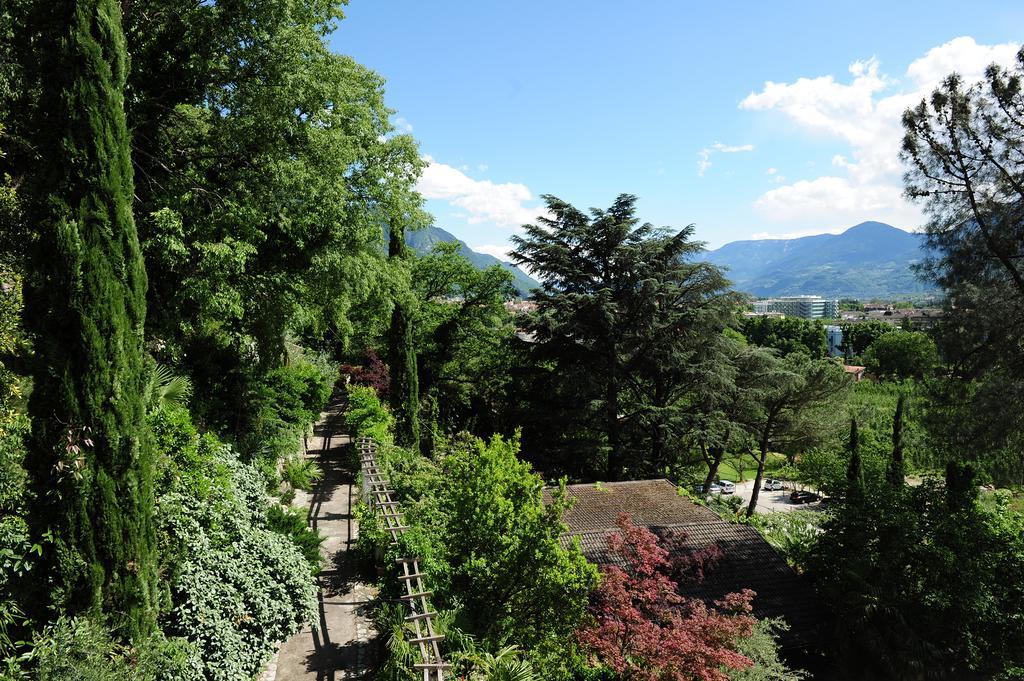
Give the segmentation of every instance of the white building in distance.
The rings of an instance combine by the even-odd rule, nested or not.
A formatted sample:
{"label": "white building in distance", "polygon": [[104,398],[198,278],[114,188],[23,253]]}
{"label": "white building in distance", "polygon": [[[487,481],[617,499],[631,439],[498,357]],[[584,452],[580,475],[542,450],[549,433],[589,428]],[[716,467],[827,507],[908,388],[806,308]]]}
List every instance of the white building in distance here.
{"label": "white building in distance", "polygon": [[753,303],[755,314],[780,313],[789,317],[797,317],[807,319],[830,319],[839,317],[839,302],[834,299],[830,300],[814,295],[801,295],[797,296],[782,297],[760,300]]}

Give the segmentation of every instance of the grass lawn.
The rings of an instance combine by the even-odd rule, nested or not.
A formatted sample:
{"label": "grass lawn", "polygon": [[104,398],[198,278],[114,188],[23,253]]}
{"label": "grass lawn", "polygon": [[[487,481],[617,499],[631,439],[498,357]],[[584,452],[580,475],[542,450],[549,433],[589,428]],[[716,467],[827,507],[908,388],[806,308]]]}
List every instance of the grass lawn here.
{"label": "grass lawn", "polygon": [[[737,482],[752,480],[756,477],[757,470],[756,461],[751,457],[743,457],[742,462],[744,466],[741,470],[737,470],[736,464],[740,462],[735,459],[723,461],[719,468],[719,479]],[[786,463],[786,459],[782,454],[774,453],[769,453],[765,467],[766,478],[773,471],[783,467]]]}

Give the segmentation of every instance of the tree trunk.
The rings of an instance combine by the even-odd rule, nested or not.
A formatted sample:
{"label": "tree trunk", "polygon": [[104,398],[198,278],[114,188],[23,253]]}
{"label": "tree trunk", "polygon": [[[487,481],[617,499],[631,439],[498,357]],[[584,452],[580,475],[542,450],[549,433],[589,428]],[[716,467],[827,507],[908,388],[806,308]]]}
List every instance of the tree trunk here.
{"label": "tree trunk", "polygon": [[760,442],[758,467],[750,502],[747,509],[747,518],[755,515],[757,502],[762,482],[763,476],[769,444],[768,434],[771,428],[766,430]]}
{"label": "tree trunk", "polygon": [[723,461],[725,452],[725,447],[715,447],[710,450],[709,470],[705,479],[703,489],[706,494],[711,484],[717,477],[721,462]]}

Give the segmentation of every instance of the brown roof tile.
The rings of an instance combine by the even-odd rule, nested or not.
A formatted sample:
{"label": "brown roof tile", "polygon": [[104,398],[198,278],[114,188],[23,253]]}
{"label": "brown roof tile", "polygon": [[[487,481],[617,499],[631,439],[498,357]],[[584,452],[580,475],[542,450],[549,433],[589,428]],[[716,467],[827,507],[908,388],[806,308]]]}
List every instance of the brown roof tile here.
{"label": "brown roof tile", "polygon": [[[708,509],[693,503],[690,499],[679,494],[675,485],[666,479],[568,485],[567,494],[576,501],[563,518],[572,533],[613,528],[620,513],[628,513],[637,525],[661,525],[709,520],[717,520],[718,516]],[[550,502],[552,489],[547,487],[544,491],[545,502]]]}

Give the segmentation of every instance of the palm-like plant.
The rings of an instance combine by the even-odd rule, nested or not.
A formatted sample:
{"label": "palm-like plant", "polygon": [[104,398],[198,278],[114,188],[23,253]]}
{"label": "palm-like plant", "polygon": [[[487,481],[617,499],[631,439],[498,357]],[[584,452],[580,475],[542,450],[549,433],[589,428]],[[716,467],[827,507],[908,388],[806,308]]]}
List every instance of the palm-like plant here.
{"label": "palm-like plant", "polygon": [[192,383],[188,377],[174,374],[166,365],[157,364],[152,373],[150,383],[150,399],[151,411],[161,411],[174,406],[185,406],[192,394]]}

